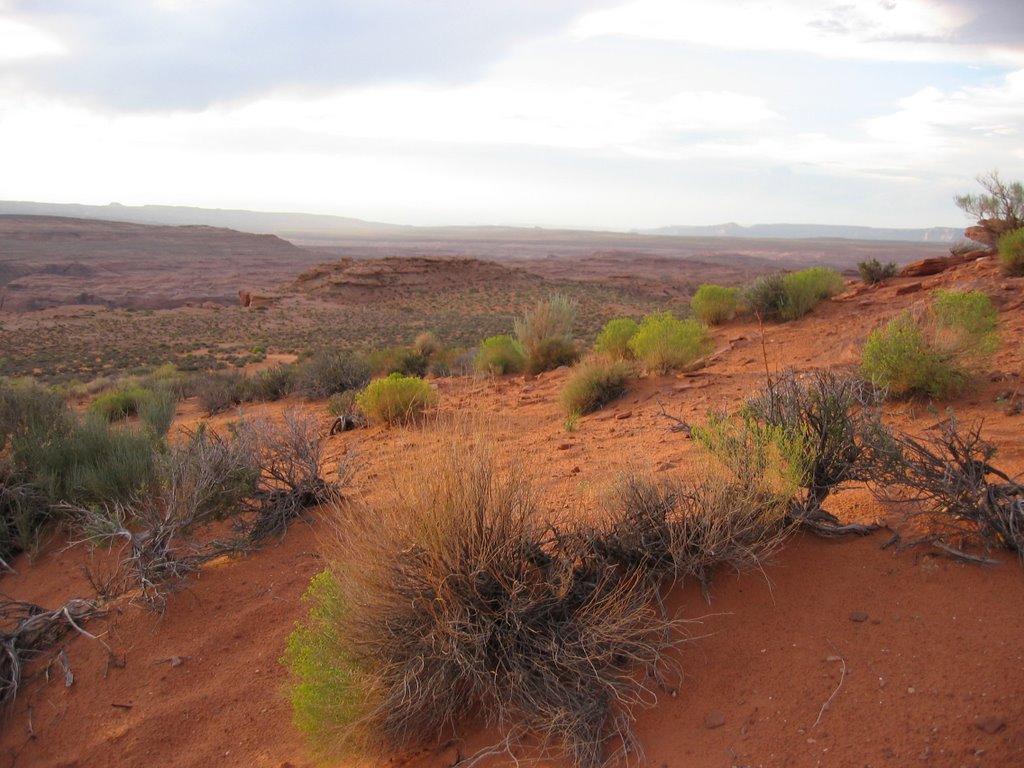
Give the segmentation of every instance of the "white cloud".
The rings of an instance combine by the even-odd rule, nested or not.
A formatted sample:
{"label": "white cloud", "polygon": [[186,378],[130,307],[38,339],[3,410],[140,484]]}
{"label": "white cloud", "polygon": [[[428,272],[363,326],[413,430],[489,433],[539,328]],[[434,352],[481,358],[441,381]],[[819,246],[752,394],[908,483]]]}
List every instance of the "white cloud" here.
{"label": "white cloud", "polygon": [[824,57],[888,61],[1001,61],[1024,62],[1024,53],[1020,49],[951,45],[958,31],[973,18],[968,5],[940,4],[930,0],[868,1],[824,5],[817,0],[689,0],[684,3],[673,0],[636,0],[621,6],[588,14],[577,21],[572,30],[578,38],[613,36],[648,38],[736,50],[805,52]]}
{"label": "white cloud", "polygon": [[0,61],[9,60],[20,60],[49,57],[61,56],[67,53],[65,46],[59,39],[46,31],[25,22],[10,18],[0,18]]}

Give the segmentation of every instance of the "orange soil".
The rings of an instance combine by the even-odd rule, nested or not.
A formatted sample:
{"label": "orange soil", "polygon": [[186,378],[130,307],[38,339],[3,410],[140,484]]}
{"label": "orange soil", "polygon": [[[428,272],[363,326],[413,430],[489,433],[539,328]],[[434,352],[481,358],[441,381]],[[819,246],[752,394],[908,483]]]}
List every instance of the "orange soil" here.
{"label": "orange soil", "polygon": [[[762,572],[717,575],[709,606],[693,584],[675,588],[669,599],[681,617],[694,620],[676,658],[685,674],[674,697],[665,694],[637,720],[648,766],[1024,766],[1024,672],[1024,570],[1014,558],[1000,553],[999,565],[985,568],[964,564],[925,549],[881,549],[891,533],[885,530],[863,539],[829,541],[798,535]],[[283,542],[245,558],[212,564],[170,600],[162,616],[129,604],[86,627],[106,639],[123,665],[111,665],[101,644],[80,637],[65,644],[75,683],[68,689],[56,664],[48,682],[37,663],[0,736],[0,753],[15,766],[312,766],[282,691],[289,677],[278,662],[286,637],[305,611],[300,599],[310,577],[323,567],[319,537],[331,531],[320,510],[292,529]],[[900,280],[828,302],[797,323],[764,327],[764,347],[756,324],[731,324],[714,331],[718,349],[708,367],[692,374],[641,379],[623,399],[565,431],[556,396],[568,373],[559,370],[536,378],[438,380],[442,412],[475,422],[505,456],[528,456],[545,505],[554,514],[592,513],[601,494],[621,468],[683,475],[696,452],[660,412],[698,422],[709,408],[732,409],[762,384],[765,369],[829,367],[854,363],[869,330],[924,295],[895,293],[916,281]],[[989,262],[982,262],[922,281],[924,289],[949,284],[984,287],[1001,307],[1002,346],[989,372],[951,405],[962,418],[985,417],[985,436],[1000,446],[996,464],[1012,473],[1024,471],[1021,416],[1005,415],[999,396],[1020,391],[1024,362],[1021,280],[1003,280]],[[372,500],[411,448],[442,440],[441,419],[436,427],[361,430],[328,438],[328,451],[356,469],[348,493]],[[0,586],[7,595],[53,607],[70,597],[89,595],[82,548],[63,551],[54,543],[33,565],[20,558]],[[893,514],[861,488],[832,497],[826,506],[847,520],[886,522]],[[465,743],[447,744],[403,763],[440,768],[488,743],[488,734],[470,734]],[[917,432],[943,418],[921,403],[887,405],[889,422]],[[195,402],[185,402],[178,422],[192,423],[201,415]],[[246,409],[278,415],[289,403]],[[322,403],[307,407],[329,421]]]}

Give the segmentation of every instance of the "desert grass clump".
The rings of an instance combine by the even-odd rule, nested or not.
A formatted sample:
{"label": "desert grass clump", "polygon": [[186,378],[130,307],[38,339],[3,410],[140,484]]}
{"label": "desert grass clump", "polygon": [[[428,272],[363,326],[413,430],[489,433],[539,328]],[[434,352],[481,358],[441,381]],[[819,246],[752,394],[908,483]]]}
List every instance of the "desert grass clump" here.
{"label": "desert grass clump", "polygon": [[356,397],[356,402],[366,415],[372,420],[390,425],[410,424],[437,403],[437,394],[435,389],[421,378],[394,373],[386,378],[373,381]]}
{"label": "desert grass clump", "polygon": [[563,387],[560,394],[560,402],[567,417],[585,415],[597,410],[621,396],[625,393],[632,372],[629,365],[621,361],[612,361],[596,358],[582,363],[574,371]]}
{"label": "desert grass clump", "polygon": [[1012,276],[1024,276],[1024,227],[1004,234],[998,242],[998,249],[1000,261],[1005,274]]}
{"label": "desert grass clump", "polygon": [[940,291],[935,292],[931,305],[918,312],[904,312],[883,327],[872,332],[862,352],[861,375],[894,397],[922,396],[941,398],[952,396],[960,391],[974,372],[983,368],[998,344],[996,325],[997,313],[987,296],[979,291]]}
{"label": "desert grass clump", "polygon": [[629,347],[647,370],[657,374],[662,374],[675,370],[684,370],[692,367],[711,352],[713,341],[705,325],[693,319],[679,320],[668,311],[645,316],[636,333],[629,341]]}
{"label": "desert grass clump", "polygon": [[547,299],[539,301],[533,308],[514,321],[514,333],[524,355],[526,370],[531,373],[538,373],[572,363],[579,357],[572,336],[579,307],[578,302],[562,294],[556,294]]}
{"label": "desert grass clump", "polygon": [[867,284],[876,284],[896,276],[898,272],[898,265],[894,262],[882,263],[876,258],[857,263],[857,268],[863,282]]}
{"label": "desert grass clump", "polygon": [[636,568],[612,568],[607,560],[580,546],[589,536],[553,530],[540,519],[530,486],[514,467],[503,473],[480,445],[464,440],[418,465],[421,471],[407,477],[394,502],[373,510],[343,509],[339,529],[340,542],[329,571],[315,579],[310,591],[311,621],[294,632],[284,659],[299,679],[292,696],[297,722],[324,757],[371,753],[376,759],[421,748],[479,718],[499,732],[501,741],[491,749],[511,754],[524,742],[560,753],[581,768],[596,768],[610,761],[612,748],[628,754],[639,749],[633,725],[635,708],[654,703],[657,680],[673,640],[673,624],[658,607],[656,586]]}
{"label": "desert grass clump", "polygon": [[707,325],[718,325],[733,319],[737,315],[740,305],[740,288],[730,287],[711,284],[700,285],[690,301],[691,308],[694,314],[699,320]]}
{"label": "desert grass clump", "polygon": [[479,346],[473,362],[474,369],[478,372],[496,375],[508,374],[521,372],[525,366],[525,358],[522,351],[513,338],[507,335],[497,335],[485,339]]}
{"label": "desert grass clump", "polygon": [[594,348],[597,353],[605,355],[613,359],[632,359],[633,354],[629,347],[629,343],[639,328],[639,324],[631,318],[617,318],[608,321],[597,335]]}
{"label": "desert grass clump", "polygon": [[297,378],[296,389],[303,396],[310,399],[325,399],[338,392],[362,389],[370,379],[371,371],[369,364],[361,357],[349,351],[341,350],[320,350],[303,364]]}

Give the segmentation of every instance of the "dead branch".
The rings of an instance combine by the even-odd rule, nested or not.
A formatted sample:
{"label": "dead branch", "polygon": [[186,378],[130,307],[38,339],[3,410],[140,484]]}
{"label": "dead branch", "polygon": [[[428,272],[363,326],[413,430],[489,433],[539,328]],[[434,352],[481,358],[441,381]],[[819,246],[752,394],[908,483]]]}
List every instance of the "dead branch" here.
{"label": "dead branch", "polygon": [[[0,625],[4,626],[0,634],[0,708],[9,709],[16,697],[20,687],[24,664],[29,660],[39,656],[55,647],[66,634],[72,631],[99,642],[110,652],[109,646],[99,638],[83,629],[80,624],[105,613],[102,607],[92,601],[74,599],[54,610],[48,610],[29,602],[5,599],[0,602]],[[70,674],[70,668],[65,665],[65,681]]]}

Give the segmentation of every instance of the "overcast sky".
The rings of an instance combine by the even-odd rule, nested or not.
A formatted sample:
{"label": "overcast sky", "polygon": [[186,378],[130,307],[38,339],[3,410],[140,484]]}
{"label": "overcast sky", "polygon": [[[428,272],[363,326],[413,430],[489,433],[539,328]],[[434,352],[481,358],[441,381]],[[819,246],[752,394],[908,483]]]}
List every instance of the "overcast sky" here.
{"label": "overcast sky", "polygon": [[1024,178],[1024,2],[1018,0],[558,0],[0,0],[0,199],[90,203],[161,204],[325,213],[412,224],[513,224],[623,229],[674,224],[801,222],[910,227],[967,223],[951,200],[955,192],[976,191],[975,175],[997,168],[1010,180]]}

